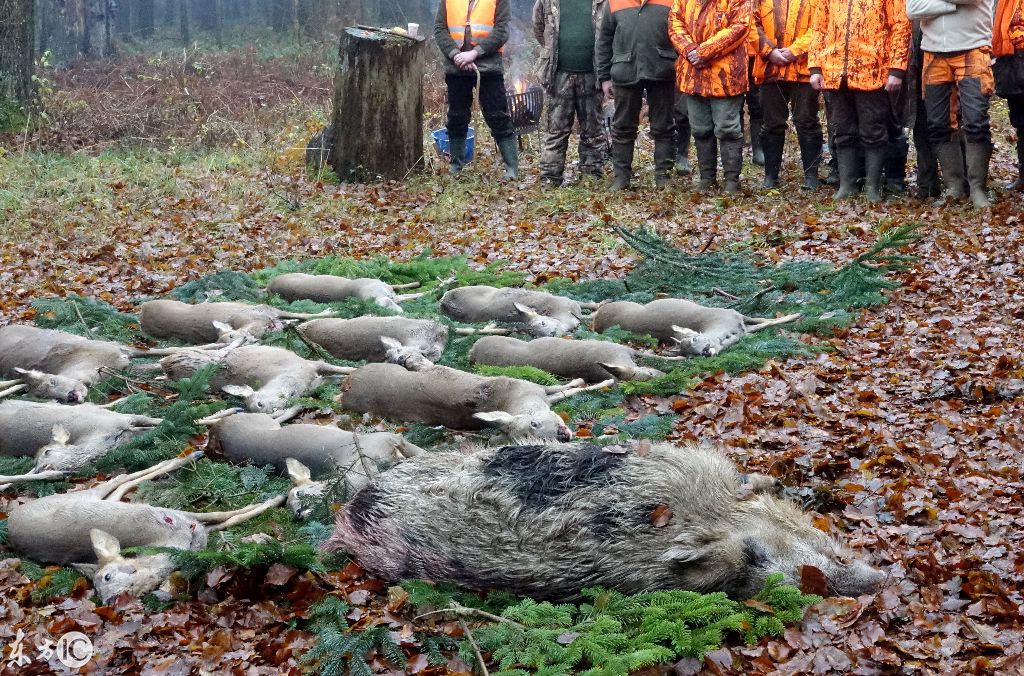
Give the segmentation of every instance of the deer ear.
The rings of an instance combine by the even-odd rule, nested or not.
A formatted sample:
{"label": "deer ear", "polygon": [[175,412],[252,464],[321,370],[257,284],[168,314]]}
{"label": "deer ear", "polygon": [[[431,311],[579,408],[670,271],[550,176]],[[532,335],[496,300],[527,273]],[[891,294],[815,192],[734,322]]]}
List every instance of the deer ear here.
{"label": "deer ear", "polygon": [[227,323],[217,320],[213,320],[212,324],[219,332],[224,333],[235,331],[234,327]]}
{"label": "deer ear", "polygon": [[58,424],[53,426],[52,431],[52,443],[63,446],[71,439],[68,430],[62,425]]}
{"label": "deer ear", "polygon": [[90,530],[90,538],[100,567],[121,558],[120,547],[119,541],[113,536],[101,530],[95,528]]}
{"label": "deer ear", "polygon": [[601,362],[596,363],[604,369],[616,379],[625,381],[632,380],[635,374],[636,368],[631,365],[620,365]]}
{"label": "deer ear", "polygon": [[12,370],[19,375],[25,376],[29,375],[32,371],[17,367],[16,367],[12,369]]}
{"label": "deer ear", "polygon": [[516,302],[514,306],[520,313],[529,318],[540,316],[538,312],[537,312],[532,308],[523,304]]}
{"label": "deer ear", "polygon": [[95,564],[90,564],[74,563],[69,565],[87,578],[91,580],[100,567]]}
{"label": "deer ear", "polygon": [[492,425],[500,427],[503,424],[510,423],[515,417],[504,411],[491,411],[489,412],[478,412],[473,414],[473,418]]}
{"label": "deer ear", "polygon": [[697,332],[692,329],[681,327],[677,325],[673,325],[671,327],[677,338],[682,338],[696,336]]}
{"label": "deer ear", "polygon": [[399,349],[403,347],[403,344],[399,341],[389,336],[381,336],[380,339],[381,342],[386,349]]}
{"label": "deer ear", "polygon": [[311,483],[311,472],[309,468],[295,458],[286,458],[286,464],[287,472],[294,485],[299,486]]}
{"label": "deer ear", "polygon": [[243,385],[225,385],[220,389],[225,393],[242,398],[247,398],[255,394],[255,390],[249,386]]}

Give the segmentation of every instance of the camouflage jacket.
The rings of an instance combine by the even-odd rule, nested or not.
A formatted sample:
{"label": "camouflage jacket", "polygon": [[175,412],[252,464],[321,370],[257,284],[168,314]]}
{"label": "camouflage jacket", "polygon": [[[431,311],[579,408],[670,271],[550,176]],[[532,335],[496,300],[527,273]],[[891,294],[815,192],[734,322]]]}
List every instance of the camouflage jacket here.
{"label": "camouflage jacket", "polygon": [[[534,35],[541,48],[536,71],[542,85],[549,90],[554,86],[558,63],[558,52],[560,17],[560,0],[537,0],[533,9],[533,23]],[[592,0],[592,15],[594,23],[595,41],[600,29],[600,23],[604,13],[604,8],[607,0]],[[596,47],[595,49],[595,72],[596,70]]]}

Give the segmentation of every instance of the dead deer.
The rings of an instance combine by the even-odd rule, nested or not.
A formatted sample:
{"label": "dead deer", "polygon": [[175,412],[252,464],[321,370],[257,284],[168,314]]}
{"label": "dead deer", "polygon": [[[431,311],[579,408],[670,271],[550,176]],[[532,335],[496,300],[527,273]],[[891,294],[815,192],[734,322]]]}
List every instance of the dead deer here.
{"label": "dead deer", "polygon": [[105,455],[108,451],[161,424],[163,419],[137,415],[123,414],[90,404],[71,406],[59,404],[9,400],[0,403],[0,456],[34,455],[36,459],[35,472],[52,470],[69,471],[75,470]]}
{"label": "dead deer", "polygon": [[335,366],[322,361],[305,360],[287,349],[265,346],[244,346],[218,350],[186,349],[161,359],[160,366],[170,380],[175,380],[190,377],[203,367],[215,363],[220,365],[211,382],[211,387],[242,398],[250,411],[269,413],[285,408],[289,400],[308,394],[321,385],[325,378],[335,378],[354,372],[353,368]]}
{"label": "dead deer", "polygon": [[235,302],[215,302],[191,304],[165,299],[144,302],[139,308],[140,324],[143,332],[154,338],[164,340],[177,340],[196,345],[208,344],[212,348],[235,342],[252,342],[268,331],[281,330],[288,320],[304,320],[332,316],[329,311],[316,314],[308,314],[283,311],[268,305],[253,305]]}
{"label": "dead deer", "polygon": [[553,337],[572,333],[579,326],[583,308],[597,308],[597,304],[582,304],[574,300],[539,291],[514,288],[498,288],[483,286],[468,286],[450,290],[445,293],[440,302],[440,309],[447,316],[458,321],[474,323],[491,321],[524,324],[530,334],[539,337]]}
{"label": "dead deer", "polygon": [[602,333],[614,325],[633,333],[650,335],[665,343],[675,344],[674,353],[684,356],[714,356],[732,345],[745,335],[767,328],[798,321],[804,315],[794,314],[774,319],[749,317],[731,309],[702,306],[691,301],[667,297],[644,305],[626,301],[613,302],[601,306],[593,315],[593,330]]}
{"label": "dead deer", "polygon": [[143,471],[119,476],[92,488],[47,496],[18,506],[11,512],[7,522],[9,544],[15,551],[40,562],[74,566],[92,579],[96,591],[105,604],[126,592],[138,597],[166,585],[174,567],[171,557],[164,553],[123,558],[120,547],[165,547],[188,550],[205,549],[209,532],[230,528],[284,503],[286,496],[280,496],[263,503],[232,511],[207,513],[182,511],[120,501],[128,491],[141,483],[181,468],[203,456],[200,451],[185,457],[169,460]]}
{"label": "dead deer", "polygon": [[668,361],[683,359],[682,357],[665,357],[652,353],[638,351],[617,343],[595,340],[576,340],[561,338],[538,338],[528,342],[501,336],[488,336],[476,341],[469,354],[470,363],[498,366],[532,366],[565,378],[582,378],[585,382],[594,383],[604,381],[610,376],[623,381],[637,380],[648,380],[665,374],[657,369],[638,365],[634,361],[637,357],[662,359]]}
{"label": "dead deer", "polygon": [[91,339],[58,330],[44,329],[26,325],[0,326],[0,376],[18,376],[13,380],[0,382],[0,397],[21,392],[43,399],[51,399],[65,403],[79,403],[85,400],[89,387],[104,379],[105,376],[129,368],[129,358],[170,354],[175,348],[156,350],[141,350],[109,342]]}
{"label": "dead deer", "polygon": [[305,339],[321,347],[335,358],[356,361],[386,362],[395,363],[410,368],[420,368],[430,366],[440,358],[448,342],[448,328],[434,321],[396,317],[377,317],[365,316],[349,319],[319,319],[301,324],[296,329]]}
{"label": "dead deer", "polygon": [[380,280],[371,278],[357,278],[353,279],[332,275],[313,275],[302,273],[286,273],[273,278],[267,286],[267,293],[275,294],[288,301],[305,300],[321,303],[339,302],[352,297],[375,302],[377,305],[399,313],[404,312],[399,303],[425,296],[426,292],[398,295],[395,290],[419,287],[419,283],[399,285],[390,285]]}
{"label": "dead deer", "polygon": [[307,424],[280,425],[287,414],[273,416],[259,413],[237,413],[229,416],[220,416],[211,426],[210,436],[218,445],[225,458],[234,463],[250,463],[261,466],[272,465],[279,471],[285,471],[289,460],[300,462],[319,478],[330,473],[343,472],[352,491],[358,490],[376,476],[380,469],[425,452],[398,434],[384,432],[359,434],[342,430],[334,426]]}
{"label": "dead deer", "polygon": [[353,411],[373,414],[400,421],[415,421],[431,425],[442,425],[454,429],[479,429],[489,426],[497,427],[511,439],[569,441],[573,435],[560,416],[551,410],[550,404],[582,391],[599,389],[613,385],[615,380],[609,380],[587,388],[577,388],[583,381],[574,381],[565,386],[545,387],[521,380],[504,377],[482,377],[439,365],[417,371],[410,371],[393,364],[369,364],[358,369],[345,380],[340,398],[342,406]]}

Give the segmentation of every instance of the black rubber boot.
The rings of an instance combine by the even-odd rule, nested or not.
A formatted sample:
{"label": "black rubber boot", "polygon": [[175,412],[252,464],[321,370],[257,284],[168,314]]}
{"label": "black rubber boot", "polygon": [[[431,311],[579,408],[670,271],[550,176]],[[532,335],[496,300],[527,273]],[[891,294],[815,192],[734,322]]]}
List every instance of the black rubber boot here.
{"label": "black rubber boot", "polygon": [[461,172],[465,165],[466,146],[467,140],[465,136],[461,137],[449,137],[449,150],[451,161],[449,170],[451,174],[457,174]]}
{"label": "black rubber boot", "polygon": [[966,173],[970,189],[970,200],[975,207],[981,209],[988,208],[992,206],[987,194],[987,181],[992,149],[991,143],[966,143]]}
{"label": "black rubber boot", "polygon": [[851,198],[857,195],[858,165],[858,153],[856,147],[848,146],[836,148],[837,164],[837,170],[839,181],[839,188],[832,198],[837,200]]}
{"label": "black rubber boot", "polygon": [[518,144],[518,139],[515,135],[499,142],[497,144],[505,166],[505,172],[504,177],[508,180],[514,180],[518,178],[518,167],[519,163],[518,158],[519,151]]}
{"label": "black rubber boot", "polygon": [[676,152],[675,165],[675,169],[676,173],[683,176],[689,176],[692,172],[692,168],[689,159],[690,139],[688,138],[678,144]]}
{"label": "black rubber boot", "polygon": [[901,195],[906,192],[906,169],[909,150],[909,142],[905,133],[901,130],[900,134],[891,140],[887,148],[884,164],[884,176],[883,187],[886,192]]}
{"label": "black rubber boot", "polygon": [[769,189],[777,187],[779,182],[779,178],[783,157],[785,138],[784,134],[761,134],[761,140],[765,163],[764,161],[765,177],[763,183],[764,188]]}
{"label": "black rubber boot", "polygon": [[806,189],[818,189],[821,185],[821,180],[819,176],[819,168],[822,152],[822,140],[820,136],[798,136],[798,141],[800,149],[804,180],[802,187]]}
{"label": "black rubber boot", "polygon": [[883,147],[881,148],[869,148],[864,150],[865,168],[865,192],[868,202],[873,203],[880,203],[883,199],[881,190],[882,174],[886,159],[887,148]]}
{"label": "black rubber boot", "polygon": [[742,168],[744,145],[742,139],[721,141],[721,151],[724,181],[723,189],[726,194],[737,194],[741,192],[740,175]]}
{"label": "black rubber boot", "polygon": [[1024,130],[1018,130],[1018,140],[1016,149],[1018,162],[1018,174],[1015,180],[1007,185],[1007,189],[1019,191],[1024,190],[1024,135]]}
{"label": "black rubber boot", "polygon": [[927,200],[941,197],[942,193],[938,163],[933,147],[929,144],[918,145],[915,143],[917,154],[917,195],[919,200]]}
{"label": "black rubber boot", "polygon": [[630,189],[632,177],[632,165],[634,154],[634,145],[631,143],[614,143],[612,148],[613,181],[610,187],[610,191],[620,191]]}
{"label": "black rubber boot", "polygon": [[944,196],[959,200],[966,197],[964,157],[961,150],[961,145],[958,139],[954,138],[953,140],[934,146],[941,171],[945,190]]}
{"label": "black rubber boot", "polygon": [[752,157],[752,163],[759,166],[764,166],[765,162],[765,157],[763,149],[762,136],[761,132],[763,122],[762,118],[758,118],[750,117],[750,138]]}
{"label": "black rubber boot", "polygon": [[713,135],[706,138],[694,138],[694,143],[696,150],[699,178],[698,191],[707,192],[712,190],[717,186],[718,146],[717,138]]}
{"label": "black rubber boot", "polygon": [[655,183],[656,187],[661,188],[668,186],[670,182],[670,176],[674,163],[674,154],[675,150],[673,141],[670,139],[665,140],[656,140],[654,151],[655,173]]}

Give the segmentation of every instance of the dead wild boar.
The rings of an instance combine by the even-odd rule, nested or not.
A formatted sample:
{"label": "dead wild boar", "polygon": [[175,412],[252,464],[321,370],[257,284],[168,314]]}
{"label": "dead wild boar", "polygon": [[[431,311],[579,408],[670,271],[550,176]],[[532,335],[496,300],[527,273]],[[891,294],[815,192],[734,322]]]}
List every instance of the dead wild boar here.
{"label": "dead wild boar", "polygon": [[[444,294],[440,302],[440,310],[447,316],[458,321],[473,323],[493,321],[524,324],[531,335],[542,337],[553,337],[572,333],[579,326],[582,315],[583,306],[574,300],[540,291],[515,288],[499,288],[484,286],[468,286],[450,290]],[[587,307],[597,307],[587,303]]]}
{"label": "dead wild boar", "polygon": [[421,297],[425,293],[406,294],[402,295],[396,294],[395,290],[419,285],[390,285],[380,280],[371,278],[359,278],[353,279],[332,275],[314,275],[302,273],[288,273],[279,275],[271,280],[267,288],[268,293],[275,294],[288,301],[309,300],[320,303],[328,303],[342,301],[351,297],[375,302],[379,306],[398,312],[404,312],[399,303]]}
{"label": "dead wild boar", "polygon": [[676,352],[683,356],[713,356],[732,345],[745,335],[767,328],[793,322],[803,318],[799,313],[775,319],[748,317],[732,309],[708,307],[683,299],[665,298],[643,305],[627,301],[616,301],[601,306],[593,316],[593,330],[600,333],[614,326],[633,333],[650,335],[665,343],[674,343]]}
{"label": "dead wild boar", "polygon": [[318,319],[298,325],[297,331],[310,342],[314,343],[336,358],[354,361],[387,362],[399,364],[408,368],[420,368],[429,366],[440,358],[448,342],[448,328],[434,321],[396,317],[380,317],[364,316],[350,319]]}
{"label": "dead wild boar", "polygon": [[852,553],[813,525],[802,511],[764,490],[774,482],[760,474],[757,481],[745,480],[723,454],[709,447],[676,447],[665,443],[609,449],[594,445],[510,446],[471,454],[427,454],[395,466],[361,491],[339,512],[334,534],[323,548],[349,552],[367,571],[386,580],[421,578],[479,590],[498,589],[545,600],[575,600],[583,588],[598,585],[629,593],[660,589],[681,589],[703,592],[723,591],[735,599],[747,599],[760,591],[770,573],[782,572],[787,583],[799,585],[801,566],[810,565],[823,571],[831,594],[855,596],[876,590],[885,577],[882,572],[854,559]]}

